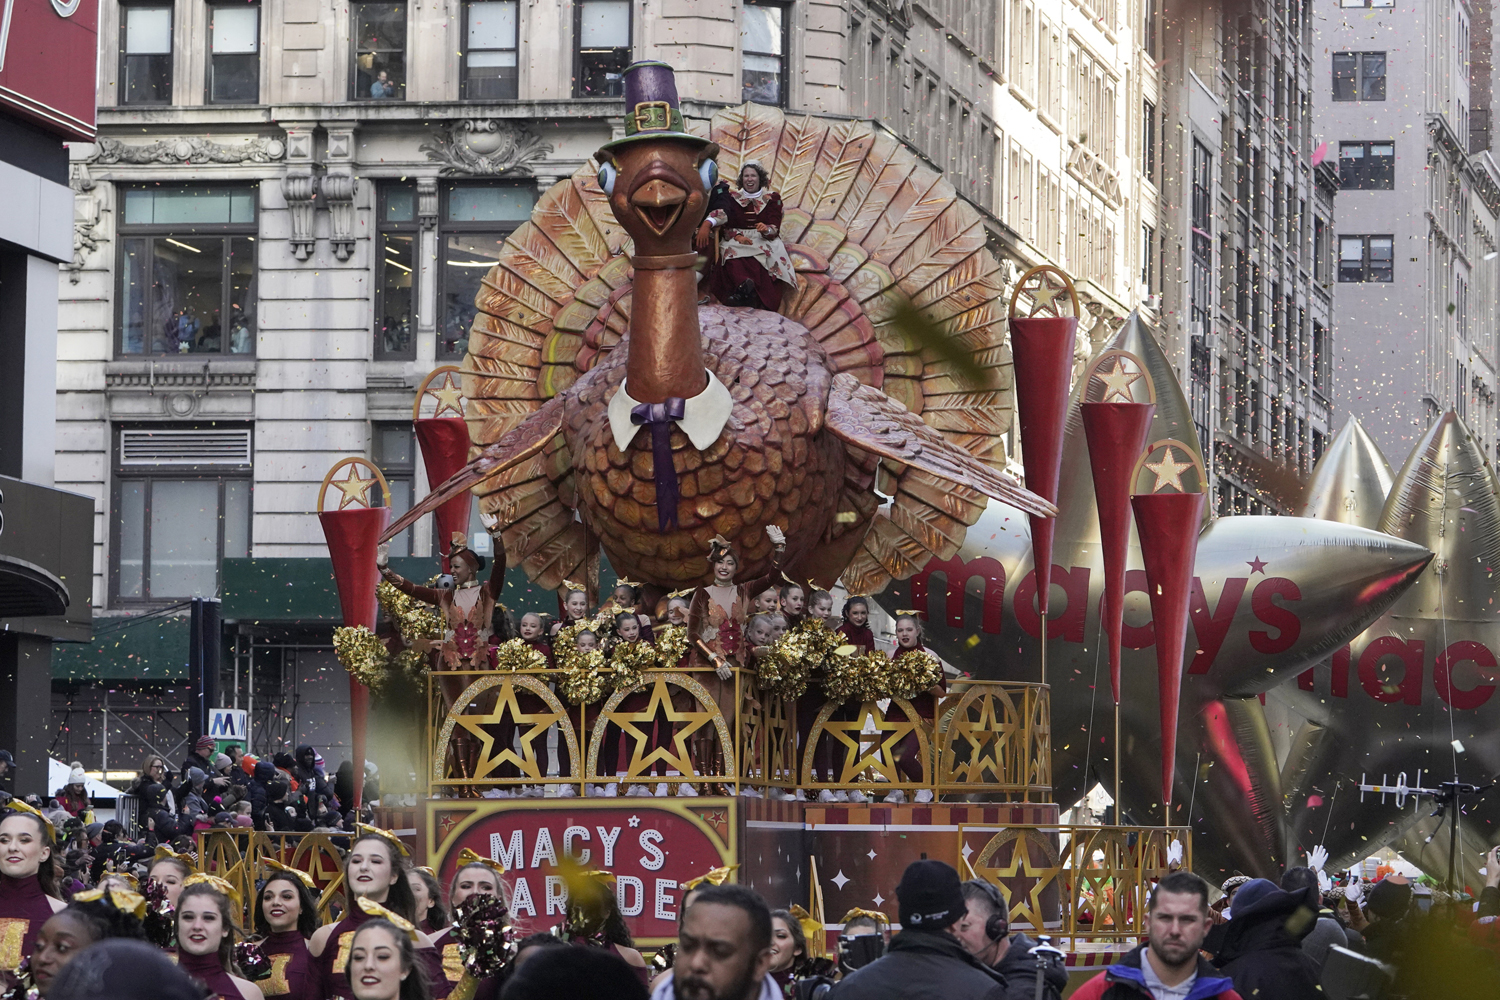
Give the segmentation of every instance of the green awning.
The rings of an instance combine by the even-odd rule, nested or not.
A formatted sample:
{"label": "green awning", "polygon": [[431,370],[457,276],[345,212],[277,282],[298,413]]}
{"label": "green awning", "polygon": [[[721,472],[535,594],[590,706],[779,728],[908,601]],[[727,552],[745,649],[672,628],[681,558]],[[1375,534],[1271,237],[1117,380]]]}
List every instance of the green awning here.
{"label": "green awning", "polygon": [[143,617],[138,621],[126,618],[95,617],[94,639],[86,643],[54,643],[52,647],[52,678],[60,680],[169,680],[186,678],[188,674],[189,617],[184,613],[179,615]]}

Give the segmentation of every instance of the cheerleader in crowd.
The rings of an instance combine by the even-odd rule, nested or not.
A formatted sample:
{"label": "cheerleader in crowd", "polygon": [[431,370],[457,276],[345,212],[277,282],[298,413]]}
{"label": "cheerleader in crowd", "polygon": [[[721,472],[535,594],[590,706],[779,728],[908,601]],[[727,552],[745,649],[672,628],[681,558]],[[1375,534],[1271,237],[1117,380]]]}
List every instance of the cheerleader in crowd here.
{"label": "cheerleader in crowd", "polygon": [[448,916],[443,904],[441,888],[431,868],[417,867],[409,870],[406,876],[414,898],[414,911],[419,919],[415,921],[419,930],[430,936],[446,931],[449,923]]}
{"label": "cheerleader in crowd", "polygon": [[67,907],[52,915],[38,932],[28,966],[38,996],[46,997],[55,978],[62,969],[86,948],[108,938],[145,939],[140,917],[145,913],[145,900],[138,894],[127,889],[101,887],[78,893]]}
{"label": "cheerleader in crowd", "polygon": [[175,909],[186,879],[192,874],[192,868],[188,860],[164,844],[157,848],[155,857],[148,869],[147,878],[156,882],[165,889],[168,900]]}
{"label": "cheerleader in crowd", "polygon": [[[326,1000],[350,1000],[354,996],[346,971],[351,943],[356,931],[374,917],[394,918],[412,925],[418,949],[432,979],[446,983],[441,974],[441,960],[428,937],[415,929],[415,901],[406,874],[405,848],[393,834],[366,827],[365,832],[354,841],[345,859],[344,882],[350,903],[339,922],[317,928],[308,945],[309,952],[318,967]],[[436,996],[446,996],[446,990],[440,990]]]}
{"label": "cheerleader in crowd", "polygon": [[806,937],[799,921],[786,910],[773,910],[771,914],[772,927],[771,960],[767,975],[772,978],[783,995],[789,998],[796,996],[796,976],[807,955]]}
{"label": "cheerleader in crowd", "polygon": [[236,929],[227,884],[217,877],[199,874],[188,878],[179,896],[176,914],[176,936],[178,944],[178,964],[181,969],[205,984],[217,1000],[263,1000],[262,991],[248,980],[235,975],[232,952]]}
{"label": "cheerleader in crowd", "polygon": [[[505,884],[500,877],[504,870],[497,862],[484,858],[466,848],[458,855],[459,866],[450,884],[448,897],[449,905],[456,919],[460,907],[466,900],[478,896],[498,897],[509,905]],[[462,978],[465,972],[459,944],[453,939],[454,924],[450,923],[431,936],[434,946],[441,954],[443,974],[451,990]],[[479,982],[474,1000],[497,996],[501,984],[496,977],[487,977]]]}
{"label": "cheerleader in crowd", "polygon": [[419,933],[400,926],[386,919],[370,919],[352,933],[346,963],[339,973],[350,985],[348,995],[355,1000],[432,1000],[433,995],[429,989],[413,935]]}
{"label": "cheerleader in crowd", "polygon": [[308,949],[307,941],[318,928],[316,904],[313,894],[315,883],[309,875],[268,858],[265,863],[271,870],[261,886],[254,912],[255,929],[262,936],[260,946],[271,966],[271,973],[258,984],[264,996],[300,1000],[322,1000],[323,995],[317,967]]}
{"label": "cheerleader in crowd", "polygon": [[626,962],[644,986],[649,985],[651,970],[636,947],[619,908],[615,891],[610,882],[613,877],[599,871],[570,884],[567,917],[563,932],[569,943],[579,946],[599,948],[611,952]]}
{"label": "cheerleader in crowd", "polygon": [[64,909],[65,905],[58,896],[56,867],[54,863],[54,837],[52,825],[37,810],[13,799],[0,822],[0,918],[8,927],[21,926],[21,934],[8,933],[0,938],[0,970],[14,970],[20,966],[24,958],[32,953],[37,934],[53,914]]}

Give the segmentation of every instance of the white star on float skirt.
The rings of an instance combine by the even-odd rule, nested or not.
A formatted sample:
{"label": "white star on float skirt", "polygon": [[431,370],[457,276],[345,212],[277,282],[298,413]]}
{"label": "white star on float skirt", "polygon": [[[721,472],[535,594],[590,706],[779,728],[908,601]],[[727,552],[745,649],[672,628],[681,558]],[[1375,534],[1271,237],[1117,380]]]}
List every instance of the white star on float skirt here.
{"label": "white star on float skirt", "polygon": [[872,899],[877,908],[882,905],[885,900],[879,893]]}
{"label": "white star on float skirt", "polygon": [[868,853],[867,857],[873,860],[877,857],[877,852],[872,848]]}
{"label": "white star on float skirt", "polygon": [[841,891],[846,884],[852,880],[847,877],[839,870],[837,874],[831,879]]}
{"label": "white star on float skirt", "polygon": [[630,828],[637,828],[641,822],[639,815],[632,815],[628,821]]}

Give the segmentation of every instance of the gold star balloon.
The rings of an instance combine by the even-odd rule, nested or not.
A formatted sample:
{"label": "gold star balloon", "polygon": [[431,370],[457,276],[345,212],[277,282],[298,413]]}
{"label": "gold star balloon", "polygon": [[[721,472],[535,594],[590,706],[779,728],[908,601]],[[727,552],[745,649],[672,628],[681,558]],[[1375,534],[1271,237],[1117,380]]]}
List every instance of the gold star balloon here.
{"label": "gold star balloon", "polygon": [[[1194,864],[1208,874],[1228,868],[1279,876],[1283,837],[1276,763],[1263,716],[1247,716],[1237,708],[1272,687],[1350,641],[1392,603],[1431,555],[1424,546],[1360,527],[1265,516],[1218,517],[1205,516],[1192,581],[1171,820],[1195,825]],[[1113,707],[1104,660],[1099,611],[1103,577],[1098,521],[1076,387],[1064,442],[1050,608],[1048,680],[1052,687],[1054,794],[1070,803],[1098,781],[1113,788]],[[983,679],[1038,680],[1039,625],[1027,517],[1013,508],[991,502],[954,560],[934,561],[911,581],[894,586],[878,597],[882,606],[924,609],[928,645],[951,662]],[[1154,636],[1138,539],[1133,527],[1127,565],[1121,711],[1123,820],[1161,823],[1162,759]],[[1139,357],[1158,402],[1147,441],[1177,441],[1200,464],[1203,458],[1188,406],[1168,359],[1134,313],[1105,347]],[[1173,465],[1187,459],[1173,443]]]}

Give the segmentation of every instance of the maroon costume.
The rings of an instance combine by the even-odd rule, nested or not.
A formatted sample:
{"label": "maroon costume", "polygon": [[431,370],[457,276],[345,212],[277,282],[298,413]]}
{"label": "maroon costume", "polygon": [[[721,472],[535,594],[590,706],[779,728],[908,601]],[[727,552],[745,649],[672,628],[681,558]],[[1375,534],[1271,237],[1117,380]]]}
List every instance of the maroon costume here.
{"label": "maroon costume", "polygon": [[194,955],[178,950],[178,965],[180,969],[202,983],[222,1000],[244,1000],[244,996],[229,973],[224,967],[217,952],[204,955]]}
{"label": "maroon costume", "polygon": [[271,975],[257,983],[265,997],[284,997],[288,1000],[322,1000],[323,994],[317,966],[308,950],[305,940],[296,929],[270,934],[260,946],[272,966]]}
{"label": "maroon costume", "polygon": [[0,968],[8,970],[17,968],[25,957],[31,956],[35,938],[42,925],[52,916],[53,909],[36,875],[20,878],[0,876]]}
{"label": "maroon costume", "polygon": [[[753,256],[723,258],[714,268],[708,277],[709,290],[721,303],[739,304],[734,292],[747,280],[753,284],[762,308],[772,311],[778,310],[784,293],[788,286],[778,281],[768,269]],[[779,193],[772,191],[757,200],[748,200],[743,204],[732,196],[715,201],[714,209],[723,211],[728,220],[720,225],[721,230],[754,230],[759,223],[772,227],[773,234],[778,234],[783,220],[783,206]]]}

